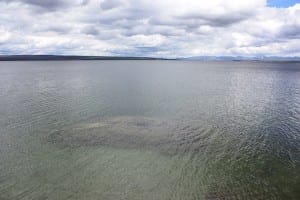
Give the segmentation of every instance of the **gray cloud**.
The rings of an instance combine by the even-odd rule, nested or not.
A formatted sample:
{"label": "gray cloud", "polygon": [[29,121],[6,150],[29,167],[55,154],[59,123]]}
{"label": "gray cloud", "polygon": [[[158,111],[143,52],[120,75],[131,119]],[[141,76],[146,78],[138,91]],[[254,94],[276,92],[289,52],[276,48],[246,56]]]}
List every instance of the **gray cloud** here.
{"label": "gray cloud", "polygon": [[89,35],[98,35],[99,33],[98,29],[97,29],[93,26],[86,26],[88,27],[84,27],[82,30],[82,33]]}
{"label": "gray cloud", "polygon": [[64,7],[67,5],[67,2],[62,0],[41,0],[43,1],[39,0],[20,0],[21,2],[33,5],[38,6],[49,9],[54,9]]}
{"label": "gray cloud", "polygon": [[284,25],[282,26],[280,31],[278,35],[280,38],[287,39],[300,39],[300,24],[296,24],[294,25]]}
{"label": "gray cloud", "polygon": [[0,0],[0,1],[8,3],[16,2],[20,2],[20,3],[29,5],[34,6],[45,11],[53,11],[57,10],[62,9],[73,6],[84,5],[88,4],[90,0],[73,0],[75,1],[69,0]]}
{"label": "gray cloud", "polygon": [[121,7],[121,1],[119,0],[106,0],[101,3],[101,8],[104,10],[108,10],[119,7],[120,5]]}

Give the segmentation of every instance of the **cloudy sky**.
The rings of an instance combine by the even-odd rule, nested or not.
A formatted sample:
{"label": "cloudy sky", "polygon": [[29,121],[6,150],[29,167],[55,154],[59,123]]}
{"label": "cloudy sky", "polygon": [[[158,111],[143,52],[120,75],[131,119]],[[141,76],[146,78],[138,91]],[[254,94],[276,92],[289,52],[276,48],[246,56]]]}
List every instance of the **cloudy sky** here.
{"label": "cloudy sky", "polygon": [[211,55],[272,56],[300,56],[300,0],[216,0],[203,1],[199,0],[0,0],[0,54],[48,54],[71,55],[142,56],[168,57],[207,56]]}

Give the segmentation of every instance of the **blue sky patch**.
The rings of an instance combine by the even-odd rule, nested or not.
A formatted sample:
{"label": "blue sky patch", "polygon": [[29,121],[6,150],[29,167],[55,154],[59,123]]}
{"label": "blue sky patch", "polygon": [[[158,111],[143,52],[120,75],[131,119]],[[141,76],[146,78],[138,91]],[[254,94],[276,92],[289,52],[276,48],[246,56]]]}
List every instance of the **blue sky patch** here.
{"label": "blue sky patch", "polygon": [[269,7],[289,7],[295,5],[296,3],[300,3],[300,0],[268,0],[268,3],[267,3]]}

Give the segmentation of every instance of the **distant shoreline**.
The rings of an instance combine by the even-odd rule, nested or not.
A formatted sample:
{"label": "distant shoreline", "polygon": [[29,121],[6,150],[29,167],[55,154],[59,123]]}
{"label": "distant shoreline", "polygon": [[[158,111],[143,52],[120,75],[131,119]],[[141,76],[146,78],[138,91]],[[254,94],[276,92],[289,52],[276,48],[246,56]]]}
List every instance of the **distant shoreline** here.
{"label": "distant shoreline", "polygon": [[176,58],[172,59],[166,58],[144,57],[134,57],[112,56],[82,56],[66,55],[68,56],[60,55],[0,55],[0,61],[61,61],[84,60],[168,60],[191,61],[232,61],[236,62],[249,61],[275,62],[273,61],[282,62],[300,62],[300,57],[243,57],[237,56],[239,57],[229,56],[206,56],[192,57]]}
{"label": "distant shoreline", "polygon": [[58,60],[56,61],[62,60],[60,61],[69,60],[171,60],[169,59],[160,58],[144,57],[123,57],[103,56],[70,56],[50,55],[9,55],[7,56],[0,56],[0,61],[50,61],[54,60],[52,61]]}

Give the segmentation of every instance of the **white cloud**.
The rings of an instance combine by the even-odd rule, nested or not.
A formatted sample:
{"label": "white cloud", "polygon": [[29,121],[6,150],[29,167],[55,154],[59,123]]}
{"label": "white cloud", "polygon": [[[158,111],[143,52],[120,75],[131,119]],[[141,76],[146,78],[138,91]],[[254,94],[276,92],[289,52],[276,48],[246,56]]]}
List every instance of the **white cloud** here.
{"label": "white cloud", "polygon": [[99,55],[128,55],[151,56],[166,56],[170,57],[208,55],[243,55],[247,56],[260,55],[300,56],[299,48],[300,44],[300,4],[287,8],[267,8],[265,0],[246,0],[242,1],[220,0],[201,1],[189,0],[82,0],[47,0],[43,1],[33,0],[0,0],[0,54],[17,54],[21,53]]}

